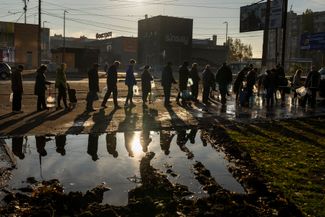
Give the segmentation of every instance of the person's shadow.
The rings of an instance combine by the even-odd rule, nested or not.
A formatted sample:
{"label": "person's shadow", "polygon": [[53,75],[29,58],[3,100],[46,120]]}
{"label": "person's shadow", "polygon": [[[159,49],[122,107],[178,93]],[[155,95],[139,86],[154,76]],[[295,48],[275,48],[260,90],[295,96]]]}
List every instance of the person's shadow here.
{"label": "person's shadow", "polygon": [[99,159],[98,156],[97,152],[98,150],[98,143],[99,135],[95,134],[89,134],[88,141],[88,145],[87,152],[91,157],[93,161],[97,161]]}
{"label": "person's shadow", "polygon": [[105,109],[100,109],[99,112],[94,114],[93,117],[94,125],[92,128],[91,132],[104,132],[108,129],[107,128],[112,120],[114,115],[117,110],[118,109],[113,109],[111,112],[106,115],[105,113]]}
{"label": "person's shadow", "polygon": [[56,137],[55,135],[56,151],[56,152],[61,154],[63,157],[66,153],[65,147],[66,143],[66,135],[57,135]]}
{"label": "person's shadow", "polygon": [[25,158],[25,155],[22,150],[23,147],[23,143],[24,137],[13,137],[12,140],[12,151],[14,154],[15,155],[20,159],[21,159],[21,160]]}
{"label": "person's shadow", "polygon": [[116,149],[117,142],[116,133],[117,132],[112,132],[114,133],[107,133],[106,136],[106,145],[108,153],[112,155],[115,159],[116,158],[118,157],[118,153]]}
{"label": "person's shadow", "polygon": [[170,149],[171,142],[173,139],[175,135],[175,134],[170,131],[162,130],[160,132],[160,145],[161,149],[164,153],[165,155],[169,155],[170,151],[169,149]]}

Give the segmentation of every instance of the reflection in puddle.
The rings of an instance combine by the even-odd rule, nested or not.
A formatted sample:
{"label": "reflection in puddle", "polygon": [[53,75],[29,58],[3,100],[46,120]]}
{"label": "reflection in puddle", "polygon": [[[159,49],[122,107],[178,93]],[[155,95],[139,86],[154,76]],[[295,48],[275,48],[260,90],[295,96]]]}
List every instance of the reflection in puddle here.
{"label": "reflection in puddle", "polygon": [[128,200],[128,191],[141,184],[141,179],[139,169],[139,163],[146,152],[150,151],[156,154],[152,162],[153,167],[168,175],[168,179],[173,183],[178,183],[188,186],[190,191],[194,192],[196,197],[205,196],[201,186],[195,178],[193,171],[193,166],[197,160],[202,163],[220,185],[226,189],[243,194],[244,190],[232,176],[227,169],[228,162],[224,159],[224,153],[218,152],[202,138],[201,131],[193,130],[149,132],[151,131],[117,133],[80,135],[62,135],[53,137],[31,136],[25,140],[21,137],[5,140],[12,149],[13,154],[17,157],[17,165],[9,184],[10,188],[21,188],[27,177],[33,177],[37,180],[59,179],[66,191],[80,191],[84,192],[102,183],[106,183],[112,190],[105,193],[103,203],[108,203],[112,205],[126,205]]}

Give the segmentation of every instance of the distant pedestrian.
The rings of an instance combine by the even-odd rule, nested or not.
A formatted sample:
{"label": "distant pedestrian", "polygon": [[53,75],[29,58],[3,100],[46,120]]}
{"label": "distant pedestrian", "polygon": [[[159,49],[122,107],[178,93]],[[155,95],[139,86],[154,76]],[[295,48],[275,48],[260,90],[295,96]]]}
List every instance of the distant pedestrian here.
{"label": "distant pedestrian", "polygon": [[165,106],[169,106],[170,105],[170,101],[171,89],[172,84],[176,84],[176,82],[173,76],[172,69],[172,63],[170,62],[168,62],[166,66],[164,68],[162,72],[161,83],[163,87],[164,93],[165,100],[164,98],[164,104]]}
{"label": "distant pedestrian", "polygon": [[21,109],[21,104],[23,91],[22,74],[24,68],[22,65],[18,65],[17,69],[14,70],[12,74],[11,81],[11,87],[13,94],[12,106],[12,110],[14,113],[18,113],[22,112]]}
{"label": "distant pedestrian", "polygon": [[144,68],[144,70],[141,76],[141,80],[142,94],[143,105],[145,105],[147,101],[148,95],[151,91],[151,81],[153,81],[152,75],[150,74],[149,69],[150,68],[149,65],[146,65]]}
{"label": "distant pedestrian", "polygon": [[236,102],[237,102],[239,98],[239,94],[242,87],[243,81],[245,80],[246,76],[247,73],[249,69],[248,67],[244,67],[238,74],[234,82],[233,87],[233,92],[235,93],[236,97]]}
{"label": "distant pedestrian", "polygon": [[315,66],[312,66],[311,70],[308,74],[305,82],[305,86],[307,89],[307,97],[305,97],[305,102],[302,104],[305,105],[306,103],[307,100],[308,102],[312,108],[315,108],[316,104],[316,94],[320,84],[320,74],[317,70]]}
{"label": "distant pedestrian", "polygon": [[[180,103],[179,101],[181,97],[181,93],[182,95],[187,89],[187,84],[189,76],[189,72],[188,67],[189,64],[186,60],[181,67],[180,65],[179,72],[179,92],[176,98],[176,100],[178,104]],[[186,103],[185,102],[184,98],[183,100],[182,98],[182,104]]]}
{"label": "distant pedestrian", "polygon": [[111,94],[113,94],[114,108],[115,109],[119,109],[120,107],[118,104],[117,97],[118,93],[117,86],[117,70],[120,64],[120,62],[118,61],[114,61],[114,62],[108,69],[106,73],[107,73],[107,91],[105,94],[103,101],[101,105],[104,108],[106,108],[106,104]]}
{"label": "distant pedestrian", "polygon": [[208,102],[210,91],[215,89],[215,79],[213,74],[210,69],[210,65],[206,65],[204,70],[202,74],[203,90],[202,102],[207,105],[209,104],[209,100]]}
{"label": "distant pedestrian", "polygon": [[191,87],[192,94],[192,98],[194,102],[198,101],[198,95],[199,85],[200,77],[198,73],[197,64],[198,63],[193,63],[191,68],[189,77],[192,79],[193,83]]}
{"label": "distant pedestrian", "polygon": [[276,67],[275,79],[277,88],[280,91],[281,95],[281,102],[283,106],[285,102],[285,96],[286,90],[288,83],[288,81],[285,76],[285,72],[283,67],[279,64],[277,64]]}
{"label": "distant pedestrian", "polygon": [[222,104],[226,104],[226,96],[228,93],[228,85],[230,85],[232,81],[232,72],[229,66],[225,63],[224,62],[222,66],[217,72],[216,77],[216,81],[219,85],[219,90],[221,97],[221,102]]}
{"label": "distant pedestrian", "polygon": [[58,104],[57,109],[62,109],[61,105],[60,104],[61,99],[62,99],[66,110],[67,108],[68,110],[67,99],[67,86],[66,69],[67,67],[65,63],[62,63],[60,67],[60,68],[57,69],[55,85],[56,88],[58,88],[58,95],[57,102]]}
{"label": "distant pedestrian", "polygon": [[302,71],[303,70],[300,69],[296,70],[296,71],[293,77],[292,84],[291,86],[293,91],[294,91],[294,99],[296,99],[298,95],[297,94],[296,90],[301,87],[302,87],[301,77],[302,73]]}
{"label": "distant pedestrian", "polygon": [[267,107],[273,106],[274,104],[274,94],[276,89],[275,78],[275,73],[276,75],[275,69],[271,69],[273,70],[268,70],[266,71],[266,75],[263,80],[263,85],[266,91],[266,99]]}
{"label": "distant pedestrian", "polygon": [[95,109],[93,107],[93,102],[96,100],[98,100],[98,96],[97,94],[99,91],[99,84],[98,69],[99,65],[96,63],[94,63],[92,68],[88,71],[88,80],[89,92],[88,92],[86,100],[87,102],[86,110],[89,112],[95,111]]}
{"label": "distant pedestrian", "polygon": [[46,65],[42,65],[37,69],[37,73],[36,80],[34,90],[34,94],[38,96],[37,101],[37,111],[41,111],[49,108],[46,106],[45,93],[47,89],[46,85],[48,85],[52,84],[52,83],[46,80],[45,71],[46,73],[47,67]]}
{"label": "distant pedestrian", "polygon": [[133,102],[133,86],[137,84],[134,74],[134,66],[136,62],[134,59],[132,59],[128,62],[130,63],[126,71],[126,75],[125,84],[127,85],[128,89],[128,91],[125,103],[125,107],[128,107],[129,105],[129,101],[131,107],[135,106],[135,104]]}
{"label": "distant pedestrian", "polygon": [[245,102],[249,104],[249,101],[252,96],[253,96],[253,92],[254,86],[256,82],[257,76],[257,68],[253,68],[253,69],[249,71],[246,78],[247,84],[246,88],[247,92],[247,99],[246,97],[247,102]]}

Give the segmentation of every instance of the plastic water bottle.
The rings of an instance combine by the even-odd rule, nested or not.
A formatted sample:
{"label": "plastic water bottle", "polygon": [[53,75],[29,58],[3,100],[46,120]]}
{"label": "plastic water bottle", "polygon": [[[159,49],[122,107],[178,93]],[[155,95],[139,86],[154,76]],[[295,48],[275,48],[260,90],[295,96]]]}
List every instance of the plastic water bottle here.
{"label": "plastic water bottle", "polygon": [[139,89],[137,85],[134,85],[133,88],[133,92],[135,95],[139,95]]}

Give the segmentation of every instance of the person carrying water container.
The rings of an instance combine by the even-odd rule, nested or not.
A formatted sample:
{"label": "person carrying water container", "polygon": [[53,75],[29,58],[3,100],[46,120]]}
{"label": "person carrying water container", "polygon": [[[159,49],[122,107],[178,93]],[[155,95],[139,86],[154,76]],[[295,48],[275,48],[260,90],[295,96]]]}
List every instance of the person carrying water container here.
{"label": "person carrying water container", "polygon": [[126,84],[128,88],[128,91],[125,103],[125,107],[128,107],[130,101],[130,106],[133,107],[136,105],[133,102],[133,86],[137,84],[134,74],[134,66],[136,62],[134,59],[132,59],[128,62],[130,63],[126,71],[125,85]]}
{"label": "person carrying water container", "polygon": [[229,66],[225,63],[223,63],[222,67],[218,69],[218,71],[216,75],[216,81],[219,85],[219,91],[221,95],[221,102],[223,105],[226,104],[227,98],[226,100],[226,96],[228,92],[228,85],[231,84],[232,80],[232,72]]}
{"label": "person carrying water container", "polygon": [[52,84],[52,83],[46,80],[45,71],[46,73],[47,67],[46,65],[41,65],[37,70],[36,82],[35,83],[34,90],[34,94],[38,96],[37,101],[37,111],[41,111],[47,109],[45,97],[45,92],[47,89],[46,85],[48,85]]}
{"label": "person carrying water container", "polygon": [[151,91],[151,81],[153,81],[152,75],[151,75],[149,71],[150,67],[151,66],[147,65],[144,68],[144,70],[141,76],[141,81],[142,95],[143,105],[145,106],[147,101],[148,95]]}

